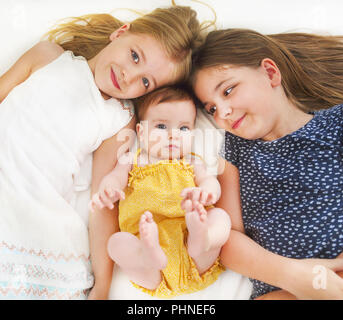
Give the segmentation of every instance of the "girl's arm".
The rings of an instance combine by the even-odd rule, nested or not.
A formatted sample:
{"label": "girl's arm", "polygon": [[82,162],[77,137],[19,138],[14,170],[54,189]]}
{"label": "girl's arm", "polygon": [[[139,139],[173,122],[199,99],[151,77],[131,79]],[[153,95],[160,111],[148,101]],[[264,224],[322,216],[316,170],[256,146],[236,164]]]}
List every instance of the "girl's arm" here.
{"label": "girl's arm", "polygon": [[[262,281],[290,292],[299,298],[342,298],[343,292],[343,280],[338,277],[333,271],[337,271],[343,269],[343,259],[312,259],[300,260],[282,257],[263,248],[254,241],[244,234],[244,229],[241,210],[240,198],[239,175],[238,169],[227,161],[221,159],[221,165],[225,166],[223,174],[217,176],[222,188],[222,195],[216,205],[229,213],[232,223],[232,228],[229,239],[222,249],[221,254],[221,262],[228,268],[245,276]],[[313,285],[314,276],[317,276],[313,273],[315,265],[321,265],[327,268],[327,290],[316,290]]]}
{"label": "girl's arm", "polygon": [[[93,288],[89,295],[89,299],[107,299],[111,283],[113,270],[113,262],[107,254],[107,242],[110,236],[119,230],[118,221],[118,206],[116,203],[112,210],[106,207],[100,210],[96,208],[89,216],[89,229],[90,247],[91,261],[95,279],[95,283]],[[103,177],[113,170],[118,158],[124,153],[128,151],[134,140],[132,136],[127,143],[127,148],[123,149],[123,142],[118,140],[119,132],[115,136],[103,142],[99,148],[93,153],[93,161],[92,184],[91,191],[93,195],[98,189],[101,181]],[[136,119],[134,117],[127,126],[120,131],[130,129],[134,132]]]}
{"label": "girl's arm", "polygon": [[5,99],[8,94],[14,87],[23,82],[34,72],[52,61],[57,58],[60,54],[64,52],[63,48],[56,44],[46,41],[42,41],[37,44],[22,55],[9,70],[0,77],[0,103]]}

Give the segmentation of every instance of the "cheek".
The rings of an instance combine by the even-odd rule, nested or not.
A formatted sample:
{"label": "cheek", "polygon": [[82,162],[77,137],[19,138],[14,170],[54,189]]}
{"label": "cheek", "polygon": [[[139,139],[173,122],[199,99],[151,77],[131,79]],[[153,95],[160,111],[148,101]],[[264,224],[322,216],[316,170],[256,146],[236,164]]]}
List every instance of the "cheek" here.
{"label": "cheek", "polygon": [[229,131],[230,127],[229,126],[229,122],[223,119],[218,116],[215,115],[213,118],[216,123],[217,124],[219,128]]}
{"label": "cheek", "polygon": [[140,97],[144,95],[145,93],[140,86],[136,83],[131,83],[127,88],[126,92],[126,96],[125,99],[132,99]]}
{"label": "cheek", "polygon": [[154,145],[158,143],[162,143],[166,140],[168,139],[168,135],[166,131],[160,130],[152,130],[149,135],[149,143],[150,145]]}
{"label": "cheek", "polygon": [[192,145],[194,138],[192,134],[190,134],[182,136],[181,145],[184,147],[188,147]]}

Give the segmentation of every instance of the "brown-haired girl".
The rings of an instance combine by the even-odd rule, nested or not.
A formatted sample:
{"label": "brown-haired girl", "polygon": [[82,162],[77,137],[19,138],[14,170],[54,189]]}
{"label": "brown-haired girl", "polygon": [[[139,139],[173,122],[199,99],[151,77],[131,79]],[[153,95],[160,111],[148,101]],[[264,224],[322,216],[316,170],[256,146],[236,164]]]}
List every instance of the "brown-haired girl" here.
{"label": "brown-haired girl", "polygon": [[221,153],[224,172],[219,177],[223,192],[217,205],[230,213],[233,230],[221,253],[222,262],[231,269],[254,279],[252,298],[314,298],[343,299],[343,281],[335,272],[343,269],[343,259],[336,259],[343,251],[343,107],[343,60],[343,44],[341,38],[301,34],[285,34],[266,36],[252,30],[238,29],[211,31],[203,45],[194,57],[193,87],[198,98],[202,101],[207,112],[213,116],[218,126],[226,130],[225,141]]}
{"label": "brown-haired girl", "polygon": [[[187,77],[190,71],[192,50],[200,39],[200,26],[195,13],[190,7],[174,6],[158,9],[126,24],[107,14],[89,15],[73,19],[48,33],[48,41],[40,42],[22,56],[0,79],[0,133],[1,137],[0,156],[0,264],[0,297],[20,299],[84,299],[92,287],[90,298],[107,298],[112,276],[113,263],[107,255],[106,248],[107,240],[115,230],[115,210],[98,210],[88,218],[91,246],[89,250],[87,224],[75,210],[76,193],[88,189],[92,178],[92,189],[97,191],[100,179],[112,169],[123,141],[118,140],[119,131],[135,127],[134,111],[129,101],[121,100],[141,96],[161,86],[181,81]],[[91,167],[93,151],[93,174]]]}

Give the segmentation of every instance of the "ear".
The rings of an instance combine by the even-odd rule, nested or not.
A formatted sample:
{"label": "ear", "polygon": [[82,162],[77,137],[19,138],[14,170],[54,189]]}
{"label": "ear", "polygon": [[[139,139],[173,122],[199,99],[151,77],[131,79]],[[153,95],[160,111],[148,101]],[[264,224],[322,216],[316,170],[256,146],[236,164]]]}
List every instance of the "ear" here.
{"label": "ear", "polygon": [[274,87],[281,85],[281,73],[279,69],[274,61],[268,58],[266,58],[262,60],[261,64],[261,68],[265,71],[271,82],[271,86]]}
{"label": "ear", "polygon": [[110,36],[110,40],[112,41],[120,36],[130,29],[130,24],[128,23],[115,30]]}

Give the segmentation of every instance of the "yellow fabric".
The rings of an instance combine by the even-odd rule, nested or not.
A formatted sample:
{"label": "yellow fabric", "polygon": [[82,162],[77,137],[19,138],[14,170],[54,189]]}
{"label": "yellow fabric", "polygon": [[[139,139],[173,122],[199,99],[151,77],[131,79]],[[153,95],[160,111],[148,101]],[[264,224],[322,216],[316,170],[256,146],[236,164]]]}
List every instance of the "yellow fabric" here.
{"label": "yellow fabric", "polygon": [[180,205],[182,199],[180,195],[181,191],[185,188],[195,186],[193,167],[184,160],[162,160],[155,164],[150,164],[143,167],[138,167],[135,163],[129,174],[128,186],[125,191],[125,200],[119,202],[119,220],[120,230],[129,232],[139,237],[139,221],[142,214],[146,211],[150,211],[153,215],[153,217],[158,226],[160,244],[168,259],[167,267],[162,272],[162,281],[159,287],[153,291],[143,288],[135,284],[135,286],[152,295],[157,297],[168,298],[182,294],[194,292],[203,289],[214,282],[224,269],[219,263],[219,258],[216,262],[207,272],[200,276],[192,259],[189,257],[186,246],[187,234],[187,229],[185,221],[185,214]]}

